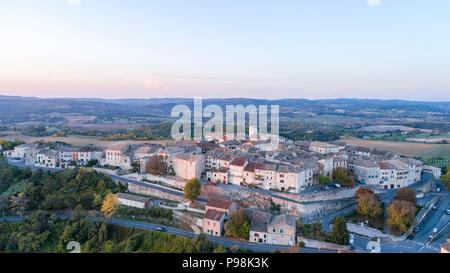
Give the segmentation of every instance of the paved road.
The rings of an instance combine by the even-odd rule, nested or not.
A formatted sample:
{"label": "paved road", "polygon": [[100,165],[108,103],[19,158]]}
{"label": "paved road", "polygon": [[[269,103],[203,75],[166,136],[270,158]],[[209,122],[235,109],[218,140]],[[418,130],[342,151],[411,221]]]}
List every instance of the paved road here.
{"label": "paved road", "polygon": [[[158,228],[163,227],[165,228],[167,233],[169,233],[190,238],[193,238],[197,236],[196,234],[175,228],[144,222],[121,219],[113,219],[110,221],[114,224],[128,227],[132,227],[147,230],[154,231],[158,231]],[[221,244],[227,247],[232,247],[236,245],[241,248],[246,248],[259,253],[269,252],[273,252],[276,250],[283,250],[287,249],[287,246],[272,245],[258,244],[246,242],[239,242],[224,238],[211,236],[207,235],[208,238],[213,242],[217,244]],[[333,250],[320,249],[308,248],[302,248],[301,251],[303,253],[337,253]],[[19,221],[25,219],[25,216],[22,217],[18,216],[12,216],[4,218],[0,217],[0,221]],[[100,218],[90,217],[91,220],[96,221],[104,221]],[[72,217],[67,215],[59,216],[62,219],[67,219]]]}

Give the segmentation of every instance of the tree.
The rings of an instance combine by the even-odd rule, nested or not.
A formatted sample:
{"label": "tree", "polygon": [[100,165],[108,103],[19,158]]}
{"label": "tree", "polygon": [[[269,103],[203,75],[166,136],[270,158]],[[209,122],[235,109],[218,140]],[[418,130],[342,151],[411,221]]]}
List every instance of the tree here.
{"label": "tree", "polygon": [[102,204],[101,210],[104,214],[106,218],[111,218],[112,216],[118,209],[119,208],[118,195],[116,194],[109,193],[105,198]]}
{"label": "tree", "polygon": [[400,188],[396,193],[394,200],[402,200],[410,202],[414,205],[416,205],[417,202],[415,192],[413,189],[409,188]]}
{"label": "tree", "polygon": [[333,175],[332,173],[333,180],[337,182],[343,186],[346,187],[352,188],[354,185],[354,179],[350,176],[349,172],[346,168],[342,167],[337,167],[337,168],[333,170]]}
{"label": "tree", "polygon": [[320,184],[327,185],[331,183],[332,181],[330,177],[325,175],[320,175],[320,174],[316,177],[317,179]]}
{"label": "tree", "polygon": [[450,191],[450,167],[448,167],[447,166],[445,175],[442,176],[439,181],[444,185],[447,191]]}
{"label": "tree", "polygon": [[383,213],[383,209],[381,208],[381,204],[378,197],[374,192],[374,191],[367,187],[361,187],[356,191],[354,196],[356,197],[358,202],[358,206],[356,210],[357,213],[364,216],[375,217],[377,217]]}
{"label": "tree", "polygon": [[349,243],[349,235],[346,223],[343,217],[336,217],[334,220],[333,226],[331,234],[331,241],[334,243],[342,245],[348,245]]}
{"label": "tree", "polygon": [[388,225],[391,230],[395,232],[402,232],[402,233],[406,232],[413,222],[415,215],[416,207],[410,202],[403,200],[396,200],[390,204],[387,211],[389,216],[387,220]]}
{"label": "tree", "polygon": [[6,213],[9,207],[8,205],[9,199],[10,198],[6,195],[4,195],[0,194],[0,217],[2,217],[4,213]]}
{"label": "tree", "polygon": [[322,227],[322,222],[321,224],[320,220],[315,221],[317,222],[312,223],[311,227],[314,232],[319,232],[321,231],[323,226]]}
{"label": "tree", "polygon": [[229,236],[242,238],[247,239],[249,238],[250,225],[251,221],[251,216],[248,212],[243,209],[238,209],[240,210],[233,211],[231,214],[231,219],[226,222],[224,226],[225,234]]}
{"label": "tree", "polygon": [[201,191],[201,184],[199,180],[200,179],[194,178],[189,180],[188,180],[184,188],[184,197],[189,200],[192,201],[196,200],[196,198],[200,195]]}
{"label": "tree", "polygon": [[157,156],[152,156],[147,164],[145,168],[147,172],[148,173],[154,175],[161,175],[166,174],[167,170],[167,167],[165,162],[161,157]]}

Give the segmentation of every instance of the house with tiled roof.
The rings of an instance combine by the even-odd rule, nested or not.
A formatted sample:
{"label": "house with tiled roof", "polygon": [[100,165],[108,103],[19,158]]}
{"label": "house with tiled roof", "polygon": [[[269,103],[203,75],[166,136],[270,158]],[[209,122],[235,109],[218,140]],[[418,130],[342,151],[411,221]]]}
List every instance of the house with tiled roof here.
{"label": "house with tiled roof", "polygon": [[220,211],[224,213],[225,213],[225,218],[229,220],[231,213],[237,209],[236,205],[233,201],[225,199],[219,198],[214,198],[210,197],[205,207],[206,211],[211,209],[214,210]]}
{"label": "house with tiled roof", "polygon": [[221,211],[213,209],[207,209],[204,216],[203,221],[203,233],[214,236],[219,236],[219,237],[223,235],[224,228],[225,214],[223,211]]}
{"label": "house with tiled roof", "polygon": [[252,215],[250,231],[249,232],[249,242],[267,244],[268,242],[268,225],[272,217],[273,216],[269,213],[258,211],[254,211]]}
{"label": "house with tiled roof", "polygon": [[204,155],[202,154],[195,155],[191,154],[179,154],[174,156],[172,160],[173,164],[172,166],[176,176],[180,177],[187,180],[194,178],[200,179],[202,173],[204,169]]}
{"label": "house with tiled roof", "polygon": [[233,184],[240,185],[244,180],[243,175],[244,169],[247,165],[249,161],[245,158],[239,157],[235,157],[232,162],[231,160],[229,171],[230,171],[230,182]]}
{"label": "house with tiled roof", "polygon": [[279,245],[287,245],[292,246],[296,244],[296,223],[294,217],[290,216],[286,214],[277,215],[272,217],[270,222],[269,222],[267,227],[268,237],[268,244]]}
{"label": "house with tiled roof", "polygon": [[116,145],[106,148],[105,151],[105,160],[103,165],[116,166],[125,169],[129,169],[131,168],[132,160],[132,156],[131,152],[132,148],[131,145],[127,144],[118,144],[120,145]]}
{"label": "house with tiled roof", "polygon": [[251,225],[250,230],[249,242],[268,244],[279,245],[284,245],[291,246],[296,244],[296,227],[295,218],[286,214],[276,215],[275,216],[265,212],[255,211],[252,215]]}
{"label": "house with tiled roof", "polygon": [[263,182],[261,179],[255,179],[255,169],[258,168],[264,168],[264,165],[260,163],[254,162],[249,162],[245,167],[243,171],[243,180],[245,184],[250,185],[262,185],[262,181]]}

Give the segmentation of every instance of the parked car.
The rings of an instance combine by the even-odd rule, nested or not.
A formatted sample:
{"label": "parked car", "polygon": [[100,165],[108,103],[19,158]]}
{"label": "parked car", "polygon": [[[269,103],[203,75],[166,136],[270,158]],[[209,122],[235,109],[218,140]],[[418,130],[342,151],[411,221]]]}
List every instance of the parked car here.
{"label": "parked car", "polygon": [[416,227],[413,228],[413,232],[416,233],[420,230],[420,228],[416,226]]}
{"label": "parked car", "polygon": [[434,206],[433,205],[432,210],[437,210],[437,208],[438,207]]}
{"label": "parked car", "polygon": [[325,186],[325,190],[330,190],[330,187],[329,186]]}
{"label": "parked car", "polygon": [[411,233],[412,234],[408,235],[407,239],[410,240],[414,239],[415,235]]}
{"label": "parked car", "polygon": [[336,183],[334,184],[336,188],[340,188],[342,186],[340,184]]}
{"label": "parked car", "polygon": [[446,214],[449,215],[450,215],[450,208],[447,208],[446,210]]}

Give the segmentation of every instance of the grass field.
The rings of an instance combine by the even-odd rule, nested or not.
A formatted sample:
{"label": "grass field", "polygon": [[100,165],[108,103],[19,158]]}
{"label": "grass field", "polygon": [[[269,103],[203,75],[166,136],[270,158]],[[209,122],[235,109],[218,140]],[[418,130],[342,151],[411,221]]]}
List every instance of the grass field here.
{"label": "grass field", "polygon": [[341,139],[337,142],[345,143],[349,145],[356,146],[375,148],[380,150],[389,151],[400,154],[405,156],[420,157],[427,155],[436,150],[441,149],[446,147],[450,147],[450,145],[428,144],[423,143],[405,142],[376,141],[370,140],[356,139],[347,139]]}
{"label": "grass field", "polygon": [[449,166],[450,164],[450,145],[440,145],[441,147],[432,151],[432,152],[428,153],[421,157],[423,161],[427,164],[428,164],[441,167],[444,166]]}

